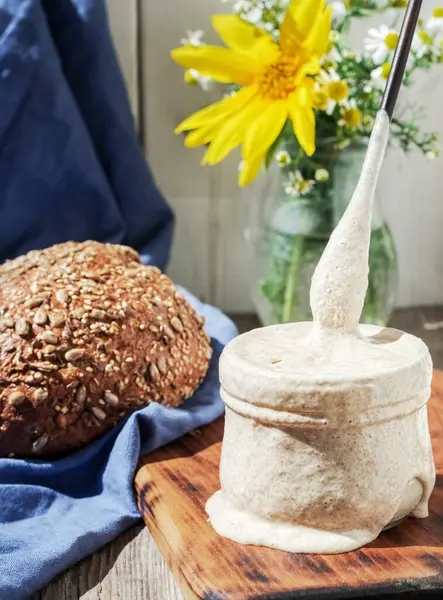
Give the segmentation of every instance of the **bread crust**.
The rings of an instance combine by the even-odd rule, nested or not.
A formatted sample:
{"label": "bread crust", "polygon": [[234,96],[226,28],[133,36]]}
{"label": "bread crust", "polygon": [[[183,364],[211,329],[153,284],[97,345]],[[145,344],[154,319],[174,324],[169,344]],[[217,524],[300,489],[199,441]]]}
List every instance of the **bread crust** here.
{"label": "bread crust", "polygon": [[33,252],[0,265],[0,456],[44,458],[60,457],[87,444],[118,423],[133,411],[155,401],[172,408],[178,406],[193,393],[206,374],[211,354],[210,341],[204,329],[204,320],[198,316],[168,278],[156,268],[143,265],[135,251],[128,247],[90,241],[82,243],[70,242]]}

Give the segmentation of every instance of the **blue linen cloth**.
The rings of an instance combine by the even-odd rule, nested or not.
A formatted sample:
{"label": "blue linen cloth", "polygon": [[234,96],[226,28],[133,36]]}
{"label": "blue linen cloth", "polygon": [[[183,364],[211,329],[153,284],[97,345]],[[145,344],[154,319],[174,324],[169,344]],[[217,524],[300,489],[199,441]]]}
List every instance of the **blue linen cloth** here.
{"label": "blue linen cloth", "polygon": [[[92,239],[130,245],[138,250],[145,262],[164,268],[169,254],[173,223],[172,212],[156,188],[137,141],[126,94],[108,29],[104,0],[2,0],[0,10],[0,261],[63,241]],[[138,457],[218,417],[224,409],[218,391],[218,360],[222,347],[237,333],[232,322],[216,309],[203,304],[184,292],[199,313],[206,317],[214,354],[208,375],[196,394],[179,409],[169,409],[154,403],[132,415],[124,423],[84,449],[64,459],[51,462],[10,459],[0,459],[0,600],[21,600],[30,596],[66,567],[98,549],[140,518],[136,506],[132,481]]]}
{"label": "blue linen cloth", "polygon": [[126,92],[111,39],[103,0],[2,0],[0,7],[0,259],[13,257],[32,249],[41,248],[70,239],[77,240],[94,239],[130,245],[137,249],[145,261],[166,267],[172,234],[172,212],[156,188],[137,141]]}

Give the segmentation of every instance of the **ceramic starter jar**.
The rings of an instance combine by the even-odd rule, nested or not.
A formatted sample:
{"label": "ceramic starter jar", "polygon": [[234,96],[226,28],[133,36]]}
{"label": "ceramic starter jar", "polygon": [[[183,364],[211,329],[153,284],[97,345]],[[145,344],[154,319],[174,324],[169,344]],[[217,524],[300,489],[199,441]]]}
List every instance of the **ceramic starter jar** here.
{"label": "ceramic starter jar", "polygon": [[[221,490],[206,503],[210,521],[219,534],[241,543],[264,545],[294,552],[333,553],[350,551],[374,540],[384,528],[394,525],[408,515],[427,517],[427,503],[435,481],[435,473],[427,420],[426,403],[430,394],[432,364],[427,346],[416,337],[399,331],[370,325],[360,326],[360,335],[365,336],[364,355],[358,356],[358,344],[334,359],[333,347],[329,359],[330,369],[315,368],[315,356],[310,360],[300,359],[300,353],[308,352],[303,343],[309,338],[313,323],[295,323],[258,329],[236,338],[224,349],[220,365],[221,394],[226,406],[226,419],[220,469]],[[374,361],[381,354],[386,360]]]}

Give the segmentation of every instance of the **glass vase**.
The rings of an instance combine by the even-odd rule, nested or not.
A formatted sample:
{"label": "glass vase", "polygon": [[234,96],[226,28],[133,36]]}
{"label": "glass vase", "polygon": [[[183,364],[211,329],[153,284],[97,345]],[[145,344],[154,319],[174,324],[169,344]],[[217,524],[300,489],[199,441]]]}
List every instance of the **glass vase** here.
{"label": "glass vase", "polygon": [[[267,201],[262,203],[259,216],[253,198],[250,204],[254,211],[248,237],[253,245],[254,267],[253,299],[259,317],[263,325],[288,322],[312,320],[309,296],[312,275],[332,232],[342,215],[352,195],[358,180],[366,151],[365,144],[355,144],[341,151],[333,150],[326,147],[317,151],[314,157],[322,167],[326,166],[329,174],[329,180],[315,183],[310,193],[294,197],[285,192],[284,180],[288,177],[284,169],[274,169],[267,174],[268,179],[266,189]],[[361,322],[382,325],[386,325],[394,308],[397,284],[397,263],[395,246],[390,230],[379,209],[377,194],[374,202],[369,261],[369,282]]]}

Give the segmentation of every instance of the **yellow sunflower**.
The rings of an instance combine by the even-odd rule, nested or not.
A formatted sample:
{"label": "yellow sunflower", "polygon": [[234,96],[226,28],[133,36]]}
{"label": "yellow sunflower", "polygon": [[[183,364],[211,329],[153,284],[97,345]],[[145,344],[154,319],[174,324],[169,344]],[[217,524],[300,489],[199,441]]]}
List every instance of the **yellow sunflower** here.
{"label": "yellow sunflower", "polygon": [[240,85],[240,90],[224,99],[201,110],[181,123],[176,130],[176,134],[187,130],[186,147],[195,147],[210,144],[203,160],[203,164],[215,164],[221,161],[236,147],[242,145],[243,162],[239,177],[239,185],[245,186],[255,179],[269,150],[281,132],[288,118],[292,121],[295,134],[300,144],[309,156],[315,152],[314,82],[312,76],[320,72],[320,58],[328,51],[331,22],[331,8],[325,8],[325,0],[292,0],[280,28],[280,44],[276,43],[266,32],[244,21],[236,15],[214,15],[213,26],[227,47],[209,46],[185,46],[172,51],[173,59],[187,69],[192,69],[219,82]]}

